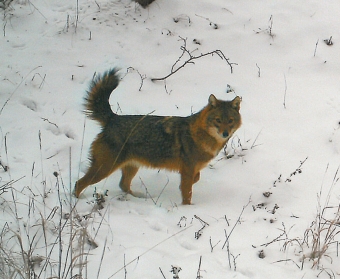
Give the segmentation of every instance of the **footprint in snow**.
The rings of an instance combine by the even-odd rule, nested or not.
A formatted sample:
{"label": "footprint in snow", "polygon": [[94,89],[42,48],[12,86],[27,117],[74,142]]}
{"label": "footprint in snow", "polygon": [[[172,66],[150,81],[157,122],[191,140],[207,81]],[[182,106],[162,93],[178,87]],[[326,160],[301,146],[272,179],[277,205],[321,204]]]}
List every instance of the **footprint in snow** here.
{"label": "footprint in snow", "polygon": [[29,109],[36,112],[38,111],[38,105],[35,101],[28,99],[26,99],[22,101],[22,105],[23,105]]}

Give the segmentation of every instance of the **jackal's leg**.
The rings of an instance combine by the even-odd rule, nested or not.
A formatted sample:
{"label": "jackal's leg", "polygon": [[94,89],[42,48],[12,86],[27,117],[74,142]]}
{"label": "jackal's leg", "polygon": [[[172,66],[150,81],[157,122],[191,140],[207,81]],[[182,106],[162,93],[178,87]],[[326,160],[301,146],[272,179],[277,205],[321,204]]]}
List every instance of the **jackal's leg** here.
{"label": "jackal's leg", "polygon": [[199,181],[200,177],[200,172],[197,172],[195,176],[194,175],[194,179],[193,183],[197,183],[195,182]]}
{"label": "jackal's leg", "polygon": [[180,187],[182,195],[182,204],[191,204],[192,194],[192,187],[195,180],[197,181],[199,178],[199,174],[194,175],[194,171],[189,168],[185,168],[187,167],[180,169],[181,177],[181,183]]}
{"label": "jackal's leg", "polygon": [[122,190],[123,191],[127,193],[132,193],[130,188],[132,179],[136,174],[138,170],[138,167],[130,165],[126,165],[121,169],[122,171],[122,176],[119,185]]}
{"label": "jackal's leg", "polygon": [[75,196],[78,197],[85,188],[100,181],[108,176],[113,172],[121,166],[121,160],[117,160],[116,157],[117,156],[107,144],[99,138],[93,142],[91,149],[91,165],[86,174],[80,179],[76,182],[74,192]]}

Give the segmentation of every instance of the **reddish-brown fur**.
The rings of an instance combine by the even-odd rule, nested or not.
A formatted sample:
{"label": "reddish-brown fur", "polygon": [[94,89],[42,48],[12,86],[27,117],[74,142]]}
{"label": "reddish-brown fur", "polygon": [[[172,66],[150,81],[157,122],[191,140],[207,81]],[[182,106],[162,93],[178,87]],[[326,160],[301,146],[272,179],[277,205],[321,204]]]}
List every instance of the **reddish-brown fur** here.
{"label": "reddish-brown fur", "polygon": [[87,96],[86,108],[89,116],[98,121],[102,125],[102,130],[92,144],[90,153],[91,165],[84,177],[77,181],[75,187],[75,194],[77,198],[85,188],[104,179],[117,169],[122,169],[122,176],[119,186],[124,192],[132,194],[130,187],[132,180],[140,166],[155,168],[162,168],[174,171],[178,171],[181,175],[181,182],[182,204],[190,204],[192,197],[192,187],[200,178],[200,170],[206,166],[211,159],[217,155],[232,135],[241,125],[241,117],[239,113],[241,99],[237,97],[230,101],[217,100],[214,95],[210,95],[208,105],[199,112],[187,117],[168,117],[148,115],[118,115],[113,113],[109,104],[109,98],[112,91],[118,86],[119,82],[117,71],[113,69],[93,81]]}

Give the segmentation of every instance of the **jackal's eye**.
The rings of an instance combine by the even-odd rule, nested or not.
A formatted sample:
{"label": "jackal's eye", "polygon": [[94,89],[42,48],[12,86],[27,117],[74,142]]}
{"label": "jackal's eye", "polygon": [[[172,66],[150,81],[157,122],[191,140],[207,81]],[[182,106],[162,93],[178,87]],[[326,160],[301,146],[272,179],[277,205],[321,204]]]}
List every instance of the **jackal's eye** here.
{"label": "jackal's eye", "polygon": [[216,117],[215,120],[218,124],[221,124],[222,122],[220,118],[218,117]]}
{"label": "jackal's eye", "polygon": [[228,121],[229,124],[232,124],[234,121],[233,117],[232,119],[231,117]]}

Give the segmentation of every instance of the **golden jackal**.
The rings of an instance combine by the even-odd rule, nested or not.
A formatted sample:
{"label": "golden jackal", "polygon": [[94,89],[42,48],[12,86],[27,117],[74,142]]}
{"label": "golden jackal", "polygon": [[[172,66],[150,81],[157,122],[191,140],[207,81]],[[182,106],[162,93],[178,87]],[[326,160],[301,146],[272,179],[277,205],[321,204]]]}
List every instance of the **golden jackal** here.
{"label": "golden jackal", "polygon": [[233,134],[241,126],[241,116],[239,112],[241,99],[237,97],[230,101],[217,100],[214,95],[210,95],[208,104],[199,112],[186,117],[142,115],[118,115],[112,112],[109,102],[110,93],[119,85],[119,77],[115,68],[94,79],[86,98],[86,110],[88,115],[101,124],[102,130],[92,144],[90,154],[91,164],[85,176],[76,181],[74,192],[77,198],[85,188],[104,179],[117,169],[121,169],[122,175],[119,185],[124,192],[132,194],[130,187],[131,181],[136,174],[140,166],[167,169],[173,171],[178,171],[181,175],[181,182],[182,204],[190,204],[192,197],[192,186],[200,179],[200,170],[206,166],[210,160],[216,156]]}

